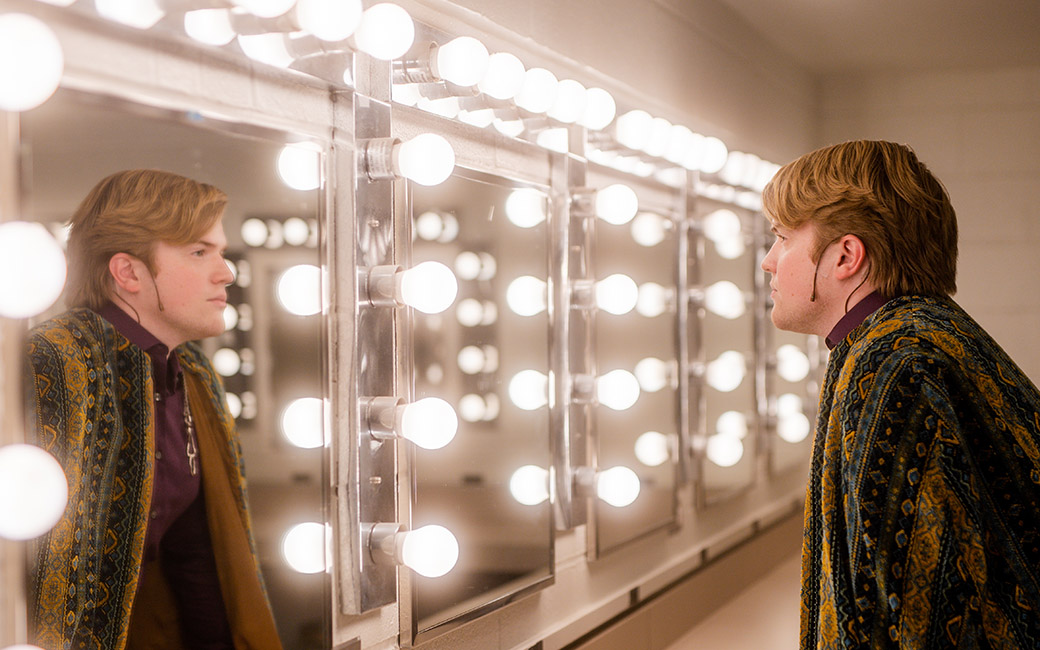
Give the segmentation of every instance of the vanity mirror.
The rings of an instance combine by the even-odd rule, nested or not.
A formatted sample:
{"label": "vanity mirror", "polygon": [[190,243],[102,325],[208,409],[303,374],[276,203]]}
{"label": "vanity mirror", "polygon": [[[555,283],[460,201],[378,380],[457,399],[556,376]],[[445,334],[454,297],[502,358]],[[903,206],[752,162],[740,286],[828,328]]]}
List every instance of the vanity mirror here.
{"label": "vanity mirror", "polygon": [[118,170],[157,167],[221,187],[229,199],[223,222],[229,245],[227,256],[237,278],[228,290],[225,333],[202,343],[223,378],[242,441],[255,534],[263,575],[285,649],[329,647],[329,583],[324,550],[325,531],[326,437],[323,402],[325,392],[320,278],[323,261],[320,250],[322,204],[319,191],[319,149],[283,151],[293,136],[253,126],[220,122],[195,113],[160,110],[109,97],[61,89],[47,103],[20,115],[21,172],[25,215],[45,223],[60,239],[63,225],[96,181]]}

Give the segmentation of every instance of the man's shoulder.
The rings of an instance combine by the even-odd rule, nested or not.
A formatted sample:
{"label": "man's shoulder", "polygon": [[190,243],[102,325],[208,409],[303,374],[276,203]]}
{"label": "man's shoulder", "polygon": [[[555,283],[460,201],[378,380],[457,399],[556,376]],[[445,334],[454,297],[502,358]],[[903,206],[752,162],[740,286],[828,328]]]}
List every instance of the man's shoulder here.
{"label": "man's shoulder", "polygon": [[106,332],[113,329],[100,315],[86,308],[75,308],[62,313],[38,324],[29,330],[27,338],[31,350],[42,346],[74,344],[78,347],[94,347],[101,344],[106,338]]}

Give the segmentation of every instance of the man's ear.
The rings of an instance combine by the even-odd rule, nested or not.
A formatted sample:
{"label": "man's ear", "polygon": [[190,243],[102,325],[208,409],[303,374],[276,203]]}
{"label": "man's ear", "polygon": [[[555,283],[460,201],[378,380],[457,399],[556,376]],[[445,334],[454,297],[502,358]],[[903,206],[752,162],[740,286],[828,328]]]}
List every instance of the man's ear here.
{"label": "man's ear", "polygon": [[834,277],[838,279],[847,279],[855,276],[865,267],[867,260],[867,253],[865,245],[857,235],[847,234],[838,241],[839,256],[835,270]]}
{"label": "man's ear", "polygon": [[120,252],[113,255],[109,261],[108,268],[117,288],[132,294],[138,293],[142,288],[144,265],[140,260],[124,252]]}

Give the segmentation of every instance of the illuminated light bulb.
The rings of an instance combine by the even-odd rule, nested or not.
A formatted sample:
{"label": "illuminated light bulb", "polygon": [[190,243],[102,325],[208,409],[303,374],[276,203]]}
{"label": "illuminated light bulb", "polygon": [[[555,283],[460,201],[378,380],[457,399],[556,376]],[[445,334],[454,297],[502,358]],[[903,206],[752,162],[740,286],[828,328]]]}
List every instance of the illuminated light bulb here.
{"label": "illuminated light bulb", "polygon": [[724,318],[733,320],[745,314],[746,307],[744,293],[733,283],[727,280],[720,280],[704,289],[704,305],[711,312]]}
{"label": "illuminated light bulb", "polygon": [[438,525],[428,525],[416,530],[404,533],[401,554],[402,562],[418,574],[425,577],[434,578],[447,574],[456,564],[459,556],[459,547],[456,537],[447,529]]}
{"label": "illuminated light bulb", "polygon": [[295,4],[297,0],[230,0],[233,5],[237,6],[258,17],[263,18],[274,18],[286,14]]}
{"label": "illuminated light bulb", "polygon": [[782,416],[790,414],[803,413],[803,404],[802,400],[799,396],[792,393],[787,393],[780,395],[777,399],[777,413]]}
{"label": "illuminated light bulb", "polygon": [[446,243],[454,241],[458,235],[459,231],[459,225],[457,219],[451,213],[442,214],[443,226],[442,231],[437,241],[441,243]]}
{"label": "illuminated light bulb", "polygon": [[496,322],[498,313],[496,302],[485,300],[482,305],[483,315],[480,322],[481,325],[490,325]]}
{"label": "illuminated light bulb", "polygon": [[483,93],[495,99],[504,100],[512,99],[519,94],[523,86],[526,72],[523,63],[515,56],[506,52],[499,52],[489,55],[487,70],[483,78],[478,83],[478,89]]}
{"label": "illuminated light bulb", "polygon": [[696,171],[700,170],[700,164],[703,159],[705,150],[705,137],[698,133],[693,132],[690,137],[683,157],[679,164],[686,169],[692,171]]}
{"label": "illuminated light bulb", "polygon": [[723,208],[714,211],[705,217],[702,224],[704,235],[709,239],[713,241],[718,241],[737,237],[741,235],[742,227],[741,221],[738,215],[731,210]]}
{"label": "illuminated light bulb", "polygon": [[268,239],[269,233],[267,225],[260,219],[254,217],[245,220],[242,224],[240,229],[240,233],[244,242],[249,246],[254,247],[259,247],[264,245]]}
{"label": "illuminated light bulb", "polygon": [[549,497],[549,473],[547,469],[534,465],[526,465],[517,469],[511,476],[509,484],[510,493],[517,502],[523,505],[534,506],[545,502]]}
{"label": "illuminated light bulb", "polygon": [[760,193],[779,170],[780,166],[774,163],[763,161],[759,168],[756,177],[750,189]]}
{"label": "illuminated light bulb", "polygon": [[484,353],[485,360],[483,370],[486,372],[494,372],[498,370],[499,364],[499,349],[493,345],[483,345],[482,349]]}
{"label": "illuminated light bulb", "polygon": [[418,108],[427,112],[450,119],[457,117],[461,110],[460,104],[458,98],[453,96],[436,99],[429,99],[424,97],[420,97],[416,104]]}
{"label": "illuminated light bulb", "polygon": [[238,311],[235,306],[231,304],[227,304],[222,313],[226,331],[234,329],[238,323],[239,316]]}
{"label": "illuminated light bulb", "polygon": [[56,459],[40,447],[27,444],[15,444],[0,447],[0,537],[12,540],[27,540],[35,538],[47,532],[59,521],[66,508],[68,493],[68,484],[62,468]]}
{"label": "illuminated light bulb", "polygon": [[742,236],[738,236],[730,239],[719,240],[715,242],[716,251],[721,258],[731,260],[736,259],[742,256],[746,251],[744,240]]}
{"label": "illuminated light bulb", "polygon": [[620,411],[630,409],[636,402],[640,395],[640,383],[632,373],[622,369],[615,369],[601,376],[596,379],[596,395],[599,403],[613,410]]}
{"label": "illuminated light bulb", "polygon": [[392,84],[391,93],[392,101],[401,104],[409,106],[416,106],[421,97],[418,85],[409,83],[399,84]]}
{"label": "illuminated light bulb", "polygon": [[456,311],[456,317],[460,324],[466,327],[476,327],[484,320],[484,310],[483,305],[478,299],[468,298],[459,302]]}
{"label": "illuminated light bulb", "polygon": [[469,345],[462,348],[457,355],[457,362],[459,367],[464,373],[472,375],[477,374],[483,371],[488,358],[480,346]]}
{"label": "illuminated light bulb", "polygon": [[595,487],[597,496],[606,503],[615,507],[624,507],[629,505],[637,499],[641,488],[640,481],[637,474],[628,467],[616,466],[597,473]]}
{"label": "illuminated light bulb", "polygon": [[397,5],[386,3],[380,3],[373,6],[363,12],[359,23],[354,33],[354,40],[359,50],[377,59],[387,61],[401,57],[410,49],[414,40],[415,30],[414,24],[407,11]]}
{"label": "illuminated light bulb", "polygon": [[633,190],[629,186],[620,183],[610,185],[599,190],[595,193],[594,204],[594,212],[596,216],[610,224],[619,225],[625,224],[632,220],[638,211],[638,198]]}
{"label": "illuminated light bulb", "polygon": [[295,246],[300,246],[306,243],[310,238],[310,227],[307,222],[300,218],[296,217],[290,217],[283,223],[283,236],[286,243]]}
{"label": "illuminated light bulb", "polygon": [[668,461],[671,454],[671,444],[669,436],[656,431],[647,431],[638,437],[634,446],[634,452],[637,459],[647,467],[657,467]]}
{"label": "illuminated light bulb", "polygon": [[779,416],[777,423],[777,434],[785,441],[791,443],[797,443],[803,441],[810,433],[811,425],[807,417],[801,413],[787,413]]}
{"label": "illuminated light bulb", "polygon": [[671,225],[668,220],[656,214],[648,212],[637,213],[632,222],[631,229],[632,236],[635,242],[644,247],[652,247],[663,242]]}
{"label": "illuminated light bulb", "polygon": [[526,71],[523,84],[520,91],[514,99],[517,106],[532,113],[545,113],[552,107],[556,99],[558,91],[558,80],[551,72],[543,68],[533,68]]}
{"label": "illuminated light bulb", "polygon": [[652,357],[641,359],[636,365],[635,370],[635,375],[642,390],[648,392],[656,392],[661,390],[669,384],[670,370],[668,363],[658,358]]}
{"label": "illuminated light bulb", "polygon": [[516,137],[523,133],[525,129],[523,122],[520,120],[504,120],[496,118],[493,123],[494,128],[502,134],[512,137]]}
{"label": "illuminated light bulb", "polygon": [[322,280],[322,272],[319,267],[309,264],[301,264],[289,268],[280,275],[277,284],[277,293],[280,304],[290,313],[299,316],[308,316],[320,313],[322,306],[321,294]]}
{"label": "illuminated light bulb", "polygon": [[485,128],[491,125],[495,119],[495,114],[493,109],[480,109],[476,110],[460,110],[456,118],[462,122],[480,128]]}
{"label": "illuminated light bulb", "polygon": [[281,420],[281,430],[286,439],[295,446],[304,449],[314,449],[325,445],[324,406],[322,399],[310,397],[303,397],[293,401],[284,409]]}
{"label": "illuminated light bulb", "polygon": [[716,421],[715,432],[720,435],[727,435],[742,439],[746,437],[748,433],[748,424],[746,415],[738,411],[731,410],[721,414]]}
{"label": "illuminated light bulb", "polygon": [[614,119],[616,115],[616,104],[611,94],[602,88],[591,88],[586,91],[586,108],[578,123],[592,130],[601,130],[607,127]]}
{"label": "illuminated light bulb", "polygon": [[547,282],[533,276],[526,275],[518,277],[510,283],[507,289],[506,300],[511,311],[520,316],[532,316],[543,312],[547,307]]}
{"label": "illuminated light bulb", "polygon": [[707,383],[720,392],[730,392],[736,389],[743,381],[746,371],[746,362],[743,354],[736,351],[726,351],[707,365],[705,376]]}
{"label": "illuminated light bulb", "polygon": [[459,414],[462,419],[468,422],[478,422],[483,420],[487,413],[487,405],[484,399],[479,395],[471,393],[461,397],[459,401]]}
{"label": "illuminated light bulb", "polygon": [[734,436],[722,434],[717,434],[709,437],[707,441],[706,450],[706,454],[709,460],[720,467],[731,467],[738,463],[743,456],[744,452],[744,446],[742,441],[738,438]]}
{"label": "illuminated light bulb", "polygon": [[543,192],[530,188],[519,188],[512,191],[506,201],[505,206],[506,215],[510,222],[521,228],[532,228],[546,221],[547,215],[547,198]]}
{"label": "illuminated light bulb", "polygon": [[297,572],[305,574],[314,574],[324,572],[328,564],[327,551],[330,547],[331,530],[326,524],[315,522],[304,522],[294,526],[283,536],[281,548],[283,557],[290,567]]}
{"label": "illuminated light bulb", "polygon": [[288,49],[283,34],[279,33],[267,33],[251,35],[241,34],[237,36],[237,41],[243,52],[250,58],[258,62],[282,68],[287,68],[293,64],[294,58]]}
{"label": "illuminated light bulb", "polygon": [[643,151],[649,155],[656,157],[663,157],[668,148],[670,142],[669,138],[671,134],[672,125],[668,120],[659,117],[652,119],[647,139],[643,147]]}
{"label": "illuminated light bulb", "polygon": [[[64,286],[67,271],[65,256],[59,244],[42,224],[20,221],[0,223],[0,279],[0,316],[15,319],[31,317],[44,312],[58,299]],[[27,274],[26,269],[33,269]]]}
{"label": "illuminated light bulb", "polygon": [[295,10],[297,21],[302,29],[312,34],[323,41],[334,42],[344,40],[353,34],[360,22],[362,11],[362,5],[360,0],[297,0]]}
{"label": "illuminated light bulb", "polygon": [[230,377],[238,373],[241,368],[241,358],[238,352],[229,348],[221,348],[215,352],[212,358],[212,363],[215,370],[221,375],[225,377]]}
{"label": "illuminated light bulb", "polygon": [[466,280],[474,280],[479,276],[482,264],[479,256],[475,253],[471,251],[464,251],[456,256],[454,264],[455,271],[459,278]]}
{"label": "illuminated light bulb", "polygon": [[398,274],[401,301],[423,313],[432,314],[443,312],[453,303],[458,292],[458,282],[450,268],[440,262],[424,261]]}
{"label": "illuminated light bulb", "polygon": [[747,159],[745,153],[738,151],[730,152],[724,165],[719,172],[719,176],[723,181],[732,185],[739,185],[743,177],[744,172]]}
{"label": "illuminated light bulb", "polygon": [[747,188],[753,188],[758,175],[758,171],[763,162],[759,157],[751,153],[744,153],[743,169],[740,178],[737,179],[737,184]]}
{"label": "illuminated light bulb", "polygon": [[228,411],[232,417],[237,419],[242,413],[242,408],[243,406],[241,398],[235,393],[231,392],[227,392],[225,395],[225,401]]}
{"label": "illuminated light bulb", "polygon": [[64,69],[64,59],[61,46],[53,31],[44,23],[35,17],[19,13],[0,14],[0,110],[14,112],[25,111],[40,105],[52,95],[59,85]]}
{"label": "illuminated light bulb", "polygon": [[686,157],[690,148],[693,144],[693,134],[690,129],[682,125],[675,125],[670,128],[669,134],[667,137],[668,142],[663,155],[665,159],[676,164],[682,164]]}
{"label": "illuminated light bulb", "polygon": [[317,145],[310,143],[298,143],[284,146],[278,157],[277,166],[280,178],[290,188],[301,191],[308,191],[316,189],[320,186],[320,149]]}
{"label": "illuminated light bulb", "polygon": [[777,364],[777,371],[780,376],[787,381],[792,382],[796,382],[804,380],[808,375],[810,368],[809,360],[806,354],[796,346],[791,344],[786,344],[779,347],[776,352]]}
{"label": "illuminated light bulb", "polygon": [[435,70],[438,77],[451,83],[461,86],[473,86],[479,83],[484,77],[488,70],[490,57],[487,49],[479,40],[465,35],[454,39],[443,45],[437,47],[435,57]]}
{"label": "illuminated light bulb", "polygon": [[510,381],[508,391],[511,402],[520,409],[527,411],[532,411],[544,407],[548,404],[548,376],[536,370],[529,369],[518,372]]}
{"label": "illuminated light bulb", "polygon": [[720,171],[726,163],[729,153],[725,143],[717,138],[708,136],[704,140],[703,145],[704,149],[702,155],[700,163],[700,171],[711,174]]}
{"label": "illuminated light bulb", "polygon": [[636,310],[640,315],[650,318],[659,316],[669,308],[670,291],[657,283],[649,282],[639,286],[636,306]]}
{"label": "illuminated light bulb", "polygon": [[264,244],[265,248],[274,249],[280,248],[284,243],[282,223],[280,221],[273,219],[267,219],[266,224],[269,234]]}
{"label": "illuminated light bulb", "polygon": [[396,172],[400,175],[424,186],[431,186],[440,184],[450,176],[455,167],[455,155],[451,146],[443,136],[431,133],[423,133],[407,141],[394,145],[392,152],[392,163]]}
{"label": "illuminated light bulb", "polygon": [[499,415],[501,410],[501,403],[497,395],[493,393],[490,393],[484,396],[484,400],[486,405],[486,411],[483,419],[488,421],[496,419]]}
{"label": "illuminated light bulb", "polygon": [[586,88],[575,80],[567,79],[559,82],[555,101],[548,111],[548,116],[560,122],[569,124],[577,122],[585,112],[587,101]]}
{"label": "illuminated light bulb", "polygon": [[650,139],[653,119],[647,112],[640,109],[635,109],[618,117],[616,125],[616,137],[619,142],[630,149],[642,150]]}
{"label": "illuminated light bulb", "polygon": [[201,9],[186,12],[184,16],[184,29],[186,34],[195,41],[206,45],[221,46],[229,44],[237,35],[231,25],[230,10],[217,8],[215,9]]}
{"label": "illuminated light bulb", "polygon": [[595,283],[595,298],[597,307],[602,310],[615,315],[623,315],[628,313],[636,307],[639,295],[638,287],[632,278],[623,274],[613,274]]}
{"label": "illuminated light bulb", "polygon": [[546,149],[560,153],[567,153],[569,149],[568,134],[566,128],[550,128],[539,132],[536,139],[536,144]]}
{"label": "illuminated light bulb", "polygon": [[449,403],[440,398],[428,397],[400,407],[400,435],[420,447],[430,450],[440,449],[452,441],[458,431],[458,417]]}
{"label": "illuminated light bulb", "polygon": [[166,14],[155,0],[95,0],[96,11],[101,16],[109,20],[140,29],[150,29]]}
{"label": "illuminated light bulb", "polygon": [[422,239],[428,241],[435,241],[443,234],[445,225],[444,220],[440,214],[434,211],[427,211],[417,216],[415,222],[415,231],[417,236]]}

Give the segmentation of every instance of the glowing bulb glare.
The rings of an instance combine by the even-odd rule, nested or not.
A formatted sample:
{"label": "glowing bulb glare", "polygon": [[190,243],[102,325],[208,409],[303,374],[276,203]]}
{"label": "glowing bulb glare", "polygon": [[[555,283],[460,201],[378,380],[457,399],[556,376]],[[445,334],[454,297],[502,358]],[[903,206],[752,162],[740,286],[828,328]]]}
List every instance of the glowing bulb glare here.
{"label": "glowing bulb glare", "polygon": [[451,306],[458,294],[458,281],[450,268],[441,263],[433,261],[422,262],[399,274],[400,284],[400,297],[403,302],[421,312],[431,314],[443,312]]}
{"label": "glowing bulb glare", "polygon": [[53,31],[43,22],[35,17],[19,13],[0,14],[0,110],[15,112],[28,110],[45,102],[58,87],[64,70],[64,60],[61,46]]}
{"label": "glowing bulb glare", "polygon": [[322,304],[321,294],[322,280],[322,273],[319,267],[309,264],[302,264],[291,267],[281,274],[277,282],[277,293],[279,301],[286,310],[295,315],[302,316],[310,316],[320,312]]}
{"label": "glowing bulb glare", "polygon": [[609,313],[616,315],[623,315],[628,313],[636,307],[639,299],[639,289],[633,279],[623,274],[613,274],[597,282],[595,286],[595,298],[597,307]]}
{"label": "glowing bulb glare", "polygon": [[625,184],[613,184],[595,192],[594,211],[596,216],[611,224],[618,225],[626,224],[634,218],[638,210],[638,199],[634,191]]}
{"label": "glowing bulb glare", "polygon": [[309,574],[321,573],[326,570],[328,542],[331,533],[328,527],[324,524],[316,522],[305,522],[293,526],[284,536],[282,542],[282,556],[292,569],[300,573]]}
{"label": "glowing bulb glare", "polygon": [[616,466],[598,473],[596,477],[596,494],[603,501],[615,507],[624,507],[629,505],[637,499],[641,488],[640,481],[637,474],[628,467]]}
{"label": "glowing bulb glare", "polygon": [[361,0],[297,0],[295,11],[298,22],[303,29],[321,40],[332,42],[338,41],[348,38],[356,29],[360,21],[362,10]]}
{"label": "glowing bulb glare", "polygon": [[533,465],[526,465],[517,469],[511,476],[509,486],[511,494],[515,500],[523,505],[533,506],[545,502],[549,497],[549,472],[544,468]]}
{"label": "glowing bulb glare", "polygon": [[65,511],[68,494],[68,484],[62,468],[56,459],[40,447],[26,444],[15,444],[0,447],[0,537],[12,540],[29,540],[44,534],[57,523]]}
{"label": "glowing bulb glare", "polygon": [[451,174],[455,166],[455,155],[451,146],[443,136],[431,133],[424,133],[395,146],[392,154],[394,167],[398,174],[423,186],[433,186],[444,182]]}
{"label": "glowing bulb glare", "polygon": [[451,570],[457,562],[459,554],[459,547],[456,537],[447,529],[438,525],[428,525],[413,531],[403,533],[404,539],[401,549],[401,558],[404,564],[420,575],[432,578],[443,576]]}
{"label": "glowing bulb glare", "polygon": [[282,433],[294,446],[305,449],[314,449],[324,445],[324,405],[321,399],[311,397],[297,398],[287,406],[282,415],[281,422]]}
{"label": "glowing bulb glare", "polygon": [[363,12],[358,26],[354,33],[354,38],[357,48],[376,59],[387,61],[401,57],[410,49],[414,41],[415,29],[412,19],[404,9],[394,4],[380,3],[373,6]]}
{"label": "glowing bulb glare", "polygon": [[436,52],[437,70],[440,77],[448,82],[461,86],[472,86],[481,81],[487,72],[489,61],[489,54],[487,49],[479,40],[466,36],[456,38],[437,48]]}
{"label": "glowing bulb glare", "polygon": [[615,369],[597,378],[596,383],[596,393],[599,403],[614,410],[620,411],[629,409],[635,404],[640,395],[640,385],[638,380],[632,373],[622,369]]}
{"label": "glowing bulb glare", "polygon": [[280,152],[277,164],[279,174],[284,183],[291,188],[300,191],[308,191],[316,189],[320,186],[320,149],[315,145],[307,143],[287,145]]}
{"label": "glowing bulb glare", "polygon": [[479,90],[485,94],[496,99],[505,100],[514,98],[522,89],[525,77],[525,69],[521,61],[515,56],[506,52],[501,52],[490,55],[485,76],[478,84]]}
{"label": "glowing bulb glare", "polygon": [[450,404],[440,398],[428,397],[406,405],[401,409],[400,434],[418,446],[430,450],[440,449],[450,443],[454,438],[458,429],[458,416]]}

